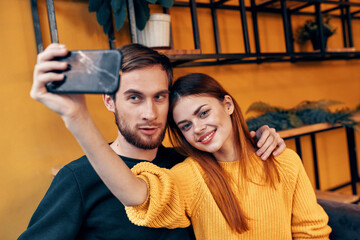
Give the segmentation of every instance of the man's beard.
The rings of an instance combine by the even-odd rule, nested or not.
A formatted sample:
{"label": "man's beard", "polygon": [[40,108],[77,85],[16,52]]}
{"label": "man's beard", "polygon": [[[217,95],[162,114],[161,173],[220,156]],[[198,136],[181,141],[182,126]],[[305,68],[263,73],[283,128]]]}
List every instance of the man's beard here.
{"label": "man's beard", "polygon": [[165,129],[162,129],[162,131],[154,140],[152,136],[150,137],[149,135],[149,140],[145,140],[141,138],[142,137],[137,134],[137,130],[131,129],[128,124],[124,121],[122,117],[119,118],[119,114],[118,113],[116,108],[114,116],[115,114],[116,125],[117,125],[120,132],[127,142],[137,147],[145,150],[149,150],[154,149],[160,146],[164,138],[165,134]]}

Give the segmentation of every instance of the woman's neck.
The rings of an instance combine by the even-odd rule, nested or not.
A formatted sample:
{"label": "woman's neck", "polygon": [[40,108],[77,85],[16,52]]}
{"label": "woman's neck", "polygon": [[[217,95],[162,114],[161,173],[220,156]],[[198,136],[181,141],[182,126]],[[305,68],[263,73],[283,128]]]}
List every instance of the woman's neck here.
{"label": "woman's neck", "polygon": [[[234,140],[230,141],[229,140],[228,144],[224,144],[223,146],[220,150],[213,154],[217,161],[224,162],[230,162],[237,161],[239,160],[239,156],[238,152],[237,147]],[[250,141],[246,141],[246,146],[248,154],[249,155],[253,154],[255,151],[255,150],[251,142]]]}

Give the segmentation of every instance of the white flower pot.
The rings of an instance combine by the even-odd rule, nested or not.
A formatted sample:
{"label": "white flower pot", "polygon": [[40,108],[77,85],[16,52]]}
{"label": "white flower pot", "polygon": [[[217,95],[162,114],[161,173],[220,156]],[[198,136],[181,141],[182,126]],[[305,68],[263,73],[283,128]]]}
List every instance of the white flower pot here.
{"label": "white flower pot", "polygon": [[157,13],[155,14],[151,14],[150,17],[149,21],[146,23],[145,28],[141,31],[137,29],[137,31],[138,43],[148,47],[169,47],[170,45],[170,15],[168,14]]}

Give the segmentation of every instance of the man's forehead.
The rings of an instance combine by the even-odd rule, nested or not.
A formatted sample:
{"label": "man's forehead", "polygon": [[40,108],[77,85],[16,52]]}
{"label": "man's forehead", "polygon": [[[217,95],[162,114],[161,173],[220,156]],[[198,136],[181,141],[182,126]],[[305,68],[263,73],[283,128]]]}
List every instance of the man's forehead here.
{"label": "man's forehead", "polygon": [[168,78],[166,72],[159,66],[149,67],[140,69],[136,69],[125,73],[122,73],[121,78],[119,92],[125,92],[131,89],[132,90],[142,92],[156,92],[161,91],[168,90]]}

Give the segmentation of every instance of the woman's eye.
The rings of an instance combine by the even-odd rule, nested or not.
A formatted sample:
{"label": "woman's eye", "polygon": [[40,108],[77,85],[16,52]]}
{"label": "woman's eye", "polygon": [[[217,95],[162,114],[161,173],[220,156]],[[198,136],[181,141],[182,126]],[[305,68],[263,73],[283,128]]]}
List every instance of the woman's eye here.
{"label": "woman's eye", "polygon": [[207,116],[210,110],[206,110],[206,111],[201,112],[199,116],[201,117],[199,118],[203,118]]}
{"label": "woman's eye", "polygon": [[190,129],[191,125],[191,123],[188,123],[184,124],[181,128],[182,131],[186,131]]}

